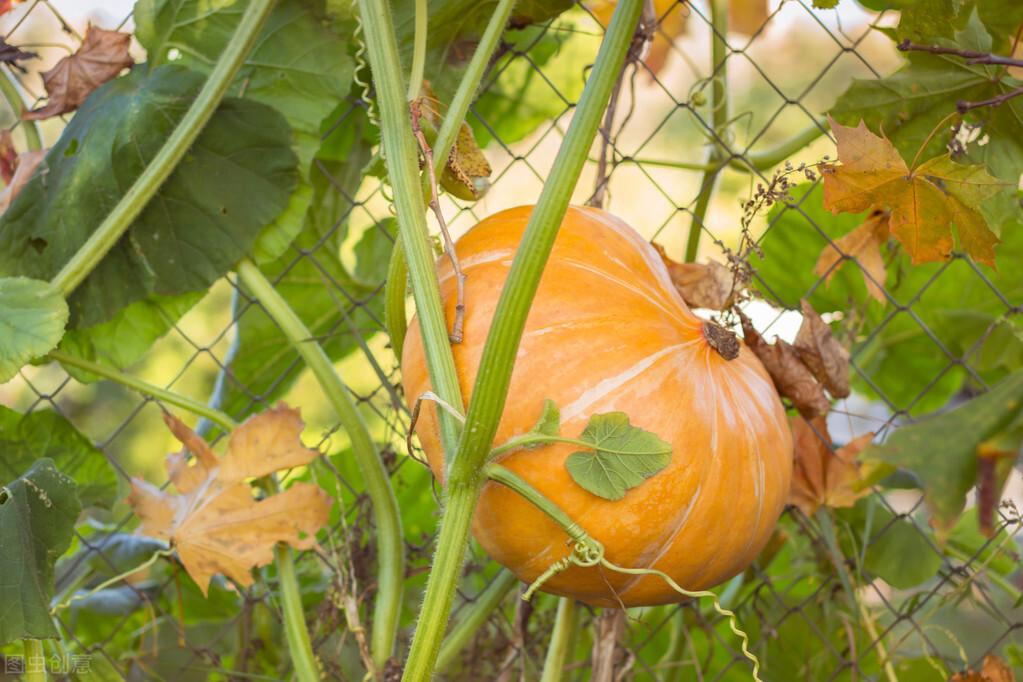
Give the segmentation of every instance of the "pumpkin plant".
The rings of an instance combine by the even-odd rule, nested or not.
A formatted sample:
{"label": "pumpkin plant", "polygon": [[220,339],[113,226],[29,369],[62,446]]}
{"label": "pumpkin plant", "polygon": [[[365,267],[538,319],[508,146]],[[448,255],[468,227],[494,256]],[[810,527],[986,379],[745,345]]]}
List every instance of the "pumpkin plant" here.
{"label": "pumpkin plant", "polygon": [[[118,503],[118,478],[92,442],[56,411],[0,410],[0,537],[14,580],[0,581],[0,648],[21,640],[28,658],[67,654],[95,632],[123,654],[94,678],[169,676],[160,666],[185,639],[237,621],[240,644],[217,652],[209,668],[240,676],[425,680],[457,669],[460,654],[515,587],[525,584],[514,622],[521,649],[534,606],[553,620],[541,680],[564,679],[584,616],[577,603],[671,622],[661,661],[673,677],[688,654],[733,668],[713,641],[735,635],[755,680],[834,678],[787,616],[798,611],[832,650],[860,652],[856,675],[917,680],[921,667],[945,676],[1011,679],[1009,665],[993,654],[957,667],[888,639],[901,622],[980,556],[983,586],[1019,604],[1017,562],[1001,501],[1023,438],[1023,345],[1019,322],[1023,228],[1017,189],[1023,164],[1018,47],[1023,10],[999,0],[914,4],[859,0],[873,10],[899,9],[898,25],[885,29],[908,60],[888,79],[854,82],[825,116],[765,152],[745,150],[727,79],[736,34],[755,40],[775,15],[766,1],[689,3],[618,1],[450,0],[138,0],[133,33],[91,27],[80,47],[42,75],[48,101],[28,107],[10,74],[34,54],[0,42],[0,93],[21,121],[0,140],[0,382],[36,364],[57,363],[78,382],[112,381],[162,404],[165,421],[185,449],[166,458],[172,493],[136,477],[126,500],[138,524],[133,535],[102,521]],[[456,241],[449,236],[440,193],[475,203],[493,181],[487,143],[518,141],[563,110],[516,69],[516,56],[540,68],[580,32],[545,26],[567,10],[605,28],[593,66],[558,82],[576,106],[541,192],[484,218]],[[695,13],[707,19],[711,68],[678,105],[700,122],[703,160],[626,158],[611,138],[628,68],[661,79],[681,36],[696,29]],[[140,379],[135,363],[224,276],[235,286],[230,316],[238,331],[208,402]],[[699,172],[680,264],[603,207],[611,167],[630,163]],[[402,374],[391,407],[410,412],[408,455],[424,450],[428,468],[391,467],[391,446],[342,379],[340,361],[359,348],[391,389],[363,327],[381,320]],[[901,419],[958,401],[939,417],[837,442],[834,403],[853,394],[885,400]],[[722,262],[696,263],[722,177],[749,178],[736,245]],[[304,367],[347,445],[339,453],[316,450],[297,410],[271,406],[295,385]],[[348,243],[349,214],[368,176],[383,181],[392,215]],[[472,537],[492,560],[489,585],[447,629]],[[747,314],[765,299],[799,312],[803,320],[792,342],[770,338]],[[440,522],[422,601],[415,587],[419,531],[434,524],[429,478],[438,483]],[[601,617],[594,629],[594,679],[610,679],[619,620]],[[761,608],[756,575],[793,578],[749,627],[733,610],[738,602]],[[885,494],[900,487],[916,490],[928,521],[892,510]],[[794,165],[786,160],[827,133],[837,140],[837,156]],[[863,593],[880,589],[906,611],[882,623]],[[586,207],[571,200],[593,150],[598,179]],[[149,617],[159,583],[175,586],[174,618]],[[47,150],[35,121],[59,115],[70,119]],[[132,620],[132,636],[109,636],[102,610]],[[295,566],[295,548],[324,560],[313,569]],[[352,489],[321,485],[339,472]],[[167,409],[201,419],[194,430]],[[944,357],[919,342],[937,338]],[[770,224],[753,234],[762,211]]]}

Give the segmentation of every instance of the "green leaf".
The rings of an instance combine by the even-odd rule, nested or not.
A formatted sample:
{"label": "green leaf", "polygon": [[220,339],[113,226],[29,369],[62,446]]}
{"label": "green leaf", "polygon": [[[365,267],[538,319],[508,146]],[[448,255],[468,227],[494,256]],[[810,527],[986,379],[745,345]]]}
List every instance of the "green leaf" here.
{"label": "green leaf", "polygon": [[[203,291],[167,297],[154,295],[123,308],[110,320],[98,325],[69,330],[59,345],[60,350],[71,355],[118,369],[125,369],[140,359],[158,339],[162,338],[182,316],[204,297]],[[99,380],[98,376],[75,367],[64,365],[64,369],[79,382],[88,383]]]}
{"label": "green leaf", "polygon": [[69,314],[67,303],[58,291],[46,281],[21,277],[1,277],[0,282],[0,384],[7,382],[29,361],[45,354],[57,346],[63,335]]}
{"label": "green leaf", "polygon": [[[289,147],[290,132],[284,119],[271,108],[248,100],[225,99],[181,164],[157,192],[129,230],[70,297],[71,327],[93,326],[111,319],[120,309],[154,294],[170,295],[204,290],[249,251],[259,231],[285,208],[296,181],[295,158]],[[154,157],[201,87],[203,75],[171,64],[148,72],[141,67],[95,91],[72,119],[36,173],[0,219],[0,272],[50,280],[80,247]]]}
{"label": "green leaf", "polygon": [[927,539],[925,532],[917,527],[911,520],[903,518],[886,522],[875,516],[875,525],[884,528],[877,536],[872,539],[866,549],[864,566],[868,571],[884,580],[893,587],[899,589],[908,589],[921,584],[935,577],[942,564],[942,556]]}
{"label": "green leaf", "polygon": [[49,612],[54,590],[53,566],[55,562],[70,546],[74,525],[81,510],[74,481],[57,470],[52,460],[44,458],[39,460],[21,476],[6,483],[0,490],[0,545],[4,548],[0,556],[0,600],[0,646],[21,638],[53,638],[59,636]]}
{"label": "green leaf", "polygon": [[582,451],[573,453],[566,459],[566,466],[574,481],[591,493],[609,500],[617,500],[623,498],[627,490],[637,486],[667,466],[671,457],[671,446],[653,434],[631,425],[628,416],[620,411],[593,416],[581,434],[579,439],[592,445],[593,452]]}
{"label": "green leaf", "polygon": [[584,82],[579,76],[579,63],[591,63],[597,44],[579,38],[571,21],[558,20],[560,31],[537,25],[507,36],[513,48],[495,64],[492,71],[500,76],[486,88],[473,106],[474,115],[467,116],[480,149],[485,148],[495,136],[505,145],[521,140],[545,123],[553,121],[563,115],[580,96]]}
{"label": "green leaf", "polygon": [[853,230],[866,219],[867,214],[844,214],[833,215],[823,207],[822,185],[805,183],[790,190],[791,203],[775,203],[768,215],[769,228],[761,238],[762,257],[754,253],[749,260],[756,272],[755,285],[767,299],[790,309],[799,309],[801,299],[806,297],[816,311],[844,310],[852,304],[860,304],[869,299],[860,269],[853,265],[845,265],[837,269],[828,283],[820,282],[815,272],[816,262],[830,242]]}
{"label": "green leaf", "polygon": [[84,564],[97,575],[108,577],[125,573],[147,561],[157,552],[166,549],[165,543],[146,536],[118,532],[99,537],[90,537],[89,546],[84,548],[74,557],[73,562],[82,559]]}
{"label": "green leaf", "polygon": [[[346,133],[345,161],[320,160],[313,175],[314,200],[301,232],[290,249],[277,260],[259,266],[309,328],[332,360],[338,360],[358,348],[358,341],[350,331],[354,328],[367,337],[380,327],[382,316],[382,296],[376,295],[377,286],[368,286],[354,278],[341,264],[341,244],[347,232],[347,220],[354,205],[351,201],[362,181],[362,171],[370,156],[369,143],[361,133],[365,115],[361,114],[350,123],[356,130]],[[239,343],[224,390],[221,408],[231,415],[247,414],[256,398],[270,403],[285,393],[297,377],[302,367],[297,353],[275,323],[257,306],[246,306],[238,319]],[[364,267],[361,275],[377,283],[385,280],[387,261],[378,261],[379,271]],[[331,142],[333,152],[341,153],[342,149]]]}
{"label": "green leaf", "polygon": [[900,428],[881,445],[873,445],[861,454],[861,460],[877,460],[910,470],[922,481],[924,497],[938,528],[949,528],[964,510],[967,492],[975,485],[978,444],[1004,429],[1023,409],[1023,370],[1009,376],[986,393],[949,411]]}
{"label": "green leaf", "polygon": [[[553,437],[559,436],[560,432],[560,410],[554,401],[547,398],[544,402],[541,415],[539,419],[529,432],[530,435],[537,435]],[[531,447],[537,447],[541,444],[536,444]]]}
{"label": "green leaf", "polygon": [[103,453],[62,416],[51,410],[38,410],[25,415],[0,405],[0,481],[14,478],[40,458],[46,458],[54,462],[64,474],[74,479],[78,483],[77,496],[83,505],[110,508],[117,498],[118,479]]}
{"label": "green leaf", "polygon": [[81,591],[75,595],[78,599],[70,603],[69,608],[72,614],[76,617],[83,612],[109,617],[125,617],[142,607],[146,600],[138,587],[131,585],[120,585],[93,592],[86,590]]}
{"label": "green leaf", "polygon": [[397,233],[397,225],[394,218],[386,218],[367,228],[356,243],[354,247],[355,262],[352,275],[359,283],[369,288],[376,289],[384,283],[391,254],[393,250]]}
{"label": "green leaf", "polygon": [[[239,71],[230,93],[244,92],[244,97],[274,107],[284,115],[295,134],[295,147],[304,174],[319,145],[320,126],[339,100],[345,99],[351,87],[354,64],[348,52],[348,36],[337,35],[326,27],[322,0],[281,0],[272,11],[252,51]],[[154,65],[166,63],[172,50],[177,50],[177,63],[207,73],[228,42],[248,4],[248,0],[219,0],[213,4],[205,0],[139,0],[135,7],[136,36]]]}

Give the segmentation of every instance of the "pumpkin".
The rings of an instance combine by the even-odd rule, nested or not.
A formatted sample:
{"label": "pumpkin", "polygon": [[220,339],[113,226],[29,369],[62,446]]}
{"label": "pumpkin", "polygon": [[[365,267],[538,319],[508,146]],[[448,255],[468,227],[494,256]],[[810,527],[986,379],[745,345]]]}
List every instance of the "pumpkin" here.
{"label": "pumpkin", "polygon": [[[591,416],[616,411],[627,413],[632,423],[672,444],[670,464],[615,502],[589,493],[571,478],[564,461],[579,447],[561,443],[507,452],[499,461],[548,497],[605,547],[605,557],[622,567],[659,569],[689,590],[707,589],[743,571],[767,543],[787,498],[792,470],[792,439],[783,406],[768,375],[750,350],[727,337],[736,353],[720,353],[722,331],[693,315],[674,288],[658,254],[639,234],[611,214],[594,208],[570,207],[563,221],[526,324],[494,446],[532,429],[549,397],[561,408],[561,435],[577,439]],[[521,207],[500,212],[480,222],[457,241],[456,250],[465,278],[464,340],[452,347],[463,396],[469,397],[498,298],[532,209]],[[562,529],[524,498],[496,482],[485,484],[473,520],[473,534],[488,554],[529,583],[572,550]],[[545,582],[543,590],[601,606],[637,606],[676,602],[682,598],[657,576],[617,574],[606,569],[573,566]],[[406,399],[412,404],[430,388],[418,323],[412,320],[401,362]],[[416,430],[434,475],[442,481],[444,465],[435,404],[424,402]],[[437,264],[449,326],[453,322],[456,304],[454,275],[446,257]]]}

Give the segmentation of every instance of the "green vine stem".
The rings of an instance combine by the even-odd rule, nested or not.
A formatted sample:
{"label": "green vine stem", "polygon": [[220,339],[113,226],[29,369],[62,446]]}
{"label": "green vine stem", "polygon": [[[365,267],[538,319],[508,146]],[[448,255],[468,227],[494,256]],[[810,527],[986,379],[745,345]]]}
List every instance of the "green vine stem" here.
{"label": "green vine stem", "polygon": [[49,359],[57,361],[66,366],[74,367],[130,388],[144,395],[177,407],[196,415],[210,420],[228,432],[236,426],[235,421],[226,414],[207,405],[170,390],[161,388],[113,368],[72,355],[55,349],[48,354]]}
{"label": "green vine stem", "polygon": [[451,629],[444,641],[437,659],[435,671],[439,673],[448,669],[468,643],[473,639],[505,597],[520,582],[516,576],[506,569],[501,569],[482,593],[466,608],[463,616]]}
{"label": "green vine stem", "polygon": [[[42,640],[36,639],[23,639],[25,662],[25,667],[24,682],[46,682],[47,678],[45,663],[46,660]],[[41,667],[35,667],[38,663]]]}
{"label": "green vine stem", "polygon": [[419,681],[430,679],[468,545],[471,518],[484,480],[481,476],[482,465],[490,450],[506,400],[514,362],[528,312],[562,220],[637,26],[643,0],[621,0],[617,6],[576,110],[538,202],[531,215],[498,302],[482,356],[458,451],[451,462],[444,513],[441,519],[438,545],[405,672],[404,680]]}
{"label": "green vine stem", "polygon": [[[358,0],[360,18],[377,97],[382,134],[382,148],[394,197],[400,236],[412,284],[412,291],[421,328],[430,381],[434,391],[450,404],[461,406],[463,401],[449,341],[446,319],[444,315],[426,218],[426,206],[420,184],[418,147],[412,132],[409,107],[402,86],[403,80],[390,5],[387,0]],[[442,442],[447,452],[454,452],[460,434],[460,423],[442,412],[439,416]]]}
{"label": "green vine stem", "polygon": [[[728,4],[727,0],[711,0],[711,58],[712,80],[710,103],[712,110],[713,137],[717,138],[725,134],[728,122],[727,61]],[[690,226],[685,253],[685,262],[692,262],[696,260],[705,218],[719,173],[727,164],[719,144],[716,140],[708,152],[707,168],[704,172]]]}
{"label": "green vine stem", "polygon": [[[742,172],[759,171],[766,171],[783,162],[826,133],[828,129],[828,121],[822,118],[772,147],[757,153],[751,153],[729,160],[728,167]],[[710,171],[720,167],[720,163],[698,163],[642,158],[630,158],[622,161],[644,166],[662,167],[685,170]]]}
{"label": "green vine stem", "polygon": [[27,149],[31,151],[37,151],[42,149],[41,137],[35,120],[21,120],[21,115],[26,108],[9,69],[5,69],[0,79],[0,93],[7,102],[24,133]]}
{"label": "green vine stem", "polygon": [[413,57],[408,82],[407,100],[411,102],[417,98],[421,91],[424,78],[428,31],[428,0],[415,0],[414,37]]}
{"label": "green vine stem", "polygon": [[408,281],[408,270],[403,248],[399,235],[394,243],[389,261],[384,296],[384,323],[391,342],[391,346],[396,358],[400,361],[402,357],[405,337],[407,333],[406,296]]}
{"label": "green vine stem", "polygon": [[709,598],[715,611],[727,619],[731,630],[741,640],[741,652],[753,665],[752,677],[757,682],[763,682],[759,676],[760,660],[750,651],[748,635],[740,628],[735,613],[724,607],[717,594],[708,590],[687,590],[664,572],[651,568],[630,568],[619,566],[606,558],[602,544],[590,536],[560,508],[526,481],[510,470],[497,464],[487,464],[483,472],[488,478],[512,489],[556,522],[572,540],[574,548],[569,555],[555,562],[529,586],[522,598],[527,599],[551,577],[573,565],[584,567],[600,567],[627,575],[659,577],[672,589],[681,595],[695,599]]}
{"label": "green vine stem", "polygon": [[294,552],[288,546],[278,545],[275,550],[285,634],[291,656],[293,669],[296,677],[300,682],[317,682],[322,679],[312,647],[303,609],[300,590],[294,563]]}
{"label": "green vine stem", "polygon": [[240,279],[279,327],[312,372],[332,406],[338,419],[348,436],[375,514],[377,533],[378,594],[375,602],[371,646],[374,662],[382,668],[394,651],[402,600],[405,559],[401,523],[396,499],[378,449],[362,417],[328,357],[306,326],[253,262],[245,258],[238,265],[237,272]]}
{"label": "green vine stem", "polygon": [[[444,117],[434,145],[433,155],[435,175],[439,177],[444,169],[460,128],[463,123],[507,23],[516,0],[500,0],[493,13],[466,69]],[[407,320],[405,314],[405,294],[408,275],[407,264],[399,233],[390,258],[385,296],[385,323],[396,355],[400,358],[407,329]],[[425,198],[430,192],[429,175],[424,173],[420,175]]]}
{"label": "green vine stem", "polygon": [[116,205],[71,259],[58,273],[51,282],[66,298],[84,280],[127,230],[162,184],[185,156],[215,111],[256,40],[275,3],[274,0],[251,0],[244,12],[235,31],[196,98],[157,154]]}
{"label": "green vine stem", "polygon": [[580,620],[579,607],[575,600],[563,597],[559,601],[550,642],[547,650],[540,682],[558,682],[562,679],[565,666],[568,662],[574,648]]}

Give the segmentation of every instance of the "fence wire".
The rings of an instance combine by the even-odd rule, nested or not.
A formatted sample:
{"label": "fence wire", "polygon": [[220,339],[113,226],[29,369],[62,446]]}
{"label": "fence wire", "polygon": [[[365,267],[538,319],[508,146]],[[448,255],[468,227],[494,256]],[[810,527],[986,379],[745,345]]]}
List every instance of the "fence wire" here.
{"label": "fence wire", "polygon": [[[778,551],[789,563],[785,571],[758,562],[719,592],[750,636],[766,680],[888,680],[907,674],[912,662],[942,673],[978,666],[986,654],[1020,645],[1021,610],[996,585],[989,566],[1001,552],[1015,558],[1021,519],[1011,503],[998,510],[998,532],[971,554],[952,554],[933,544],[919,495],[873,493],[886,520],[872,528],[857,556],[837,556],[834,529],[791,508],[782,519]],[[699,4],[659,3],[658,33],[671,40],[661,71],[637,62],[629,66],[575,198],[601,203],[677,253],[694,212],[700,173],[694,169],[665,167],[664,160],[701,161],[707,142],[715,139],[740,160],[786,131],[821,124],[820,115],[854,77],[877,78],[892,70],[892,48],[871,41],[876,33],[863,18],[843,27],[841,14],[819,12],[803,0],[782,0],[751,35],[729,34],[722,73],[711,73],[709,61],[710,18]],[[123,582],[125,614],[90,618],[70,609],[57,615],[64,639],[62,675],[76,678],[75,664],[109,679],[275,679],[255,670],[268,661],[288,677],[273,569],[265,569],[254,587],[243,591],[219,590],[202,617],[181,612],[189,579],[175,570]],[[388,189],[372,176],[352,195],[320,163],[313,168],[348,208],[312,248],[293,247],[276,281],[303,265],[322,277],[324,293],[347,313],[319,333],[324,340],[357,329],[358,348],[344,360],[342,376],[361,376],[350,392],[372,422],[401,498],[438,497],[425,468],[405,455],[409,418],[401,393],[399,370],[374,307],[383,290],[353,292],[324,262],[335,237],[383,226],[389,216]],[[323,436],[316,446],[327,455],[317,481],[342,501],[343,510],[321,538],[320,549],[301,553],[298,564],[314,646],[327,679],[361,679],[345,609],[352,604],[365,620],[373,597],[373,518],[343,453],[344,437],[326,412],[313,406],[305,415]],[[600,643],[612,669],[600,671],[600,680],[749,680],[751,668],[723,619],[703,602],[675,606],[630,610],[624,620],[589,608],[566,675],[571,680],[598,679],[588,648]],[[528,84],[530,97],[544,98],[547,120],[524,139],[505,141],[499,125],[476,107],[469,113],[493,137],[485,152],[494,170],[488,197],[475,205],[445,198],[444,209],[455,233],[500,207],[531,201],[538,194],[578,97],[547,71],[566,68],[564,61],[536,62],[528,44],[508,44],[483,83],[482,93],[509,81]],[[218,379],[245,393],[249,402],[230,416],[238,418],[269,406],[265,395],[303,373],[298,359],[278,374],[259,377],[259,389],[237,384],[231,369],[239,321],[264,313],[230,275],[172,330],[135,372],[204,400]],[[126,484],[144,461],[147,475],[158,476],[162,452],[136,452],[145,435],[159,430],[161,405],[110,384],[81,385],[56,366],[26,369],[1,395],[24,411],[54,409],[90,435]],[[867,343],[898,319],[911,319],[947,364],[942,371],[906,388],[918,396],[907,402],[889,397],[854,353],[851,368],[877,395],[874,403],[855,397],[837,403],[833,417],[846,421],[851,436],[869,429],[881,434],[910,418],[915,403],[949,372],[965,372],[982,389],[985,382],[973,366],[979,343],[959,355],[913,309],[950,268],[968,268],[1004,305],[1006,316],[1019,313],[1023,300],[1001,292],[973,262],[958,256],[866,334]],[[538,679],[554,617],[554,599],[543,595],[528,605],[513,588],[446,674],[449,679]],[[940,563],[934,578],[911,591],[900,591],[880,581],[849,581],[869,547],[913,528]],[[38,0],[19,10],[4,39],[38,52],[47,66],[76,47],[82,37],[48,0]],[[74,551],[59,567],[57,593],[72,589],[78,566],[104,564],[111,575],[122,570],[101,540],[107,533],[133,530],[133,517],[122,507],[98,528],[78,531]],[[406,528],[410,577],[401,650],[406,650],[417,598],[430,564],[433,518]],[[724,260],[720,247],[734,243],[738,208],[715,202],[704,224],[704,256]],[[455,605],[454,620],[462,617],[493,580],[497,568],[475,547]],[[597,41],[603,30],[591,6],[579,5],[569,19],[552,20],[534,34],[533,45],[553,34],[583,34]],[[723,137],[702,100],[725,70],[733,111],[756,110],[738,117]],[[825,229],[796,201],[755,228],[761,241],[791,211],[817,227],[823,245],[831,242]],[[720,191],[732,200],[746,197],[753,183],[770,179],[726,171]],[[779,300],[763,280],[755,284],[778,309],[761,334],[782,326],[792,301]],[[42,99],[37,64],[25,73],[14,72],[30,101]],[[587,76],[590,61],[570,63],[577,86]],[[367,103],[356,101],[331,128],[342,126]],[[38,41],[45,26],[56,27],[60,44]],[[970,628],[950,626],[950,613]],[[681,20],[688,24],[684,36],[674,35]],[[619,629],[610,640],[596,635]],[[825,285],[821,279],[805,295]]]}

